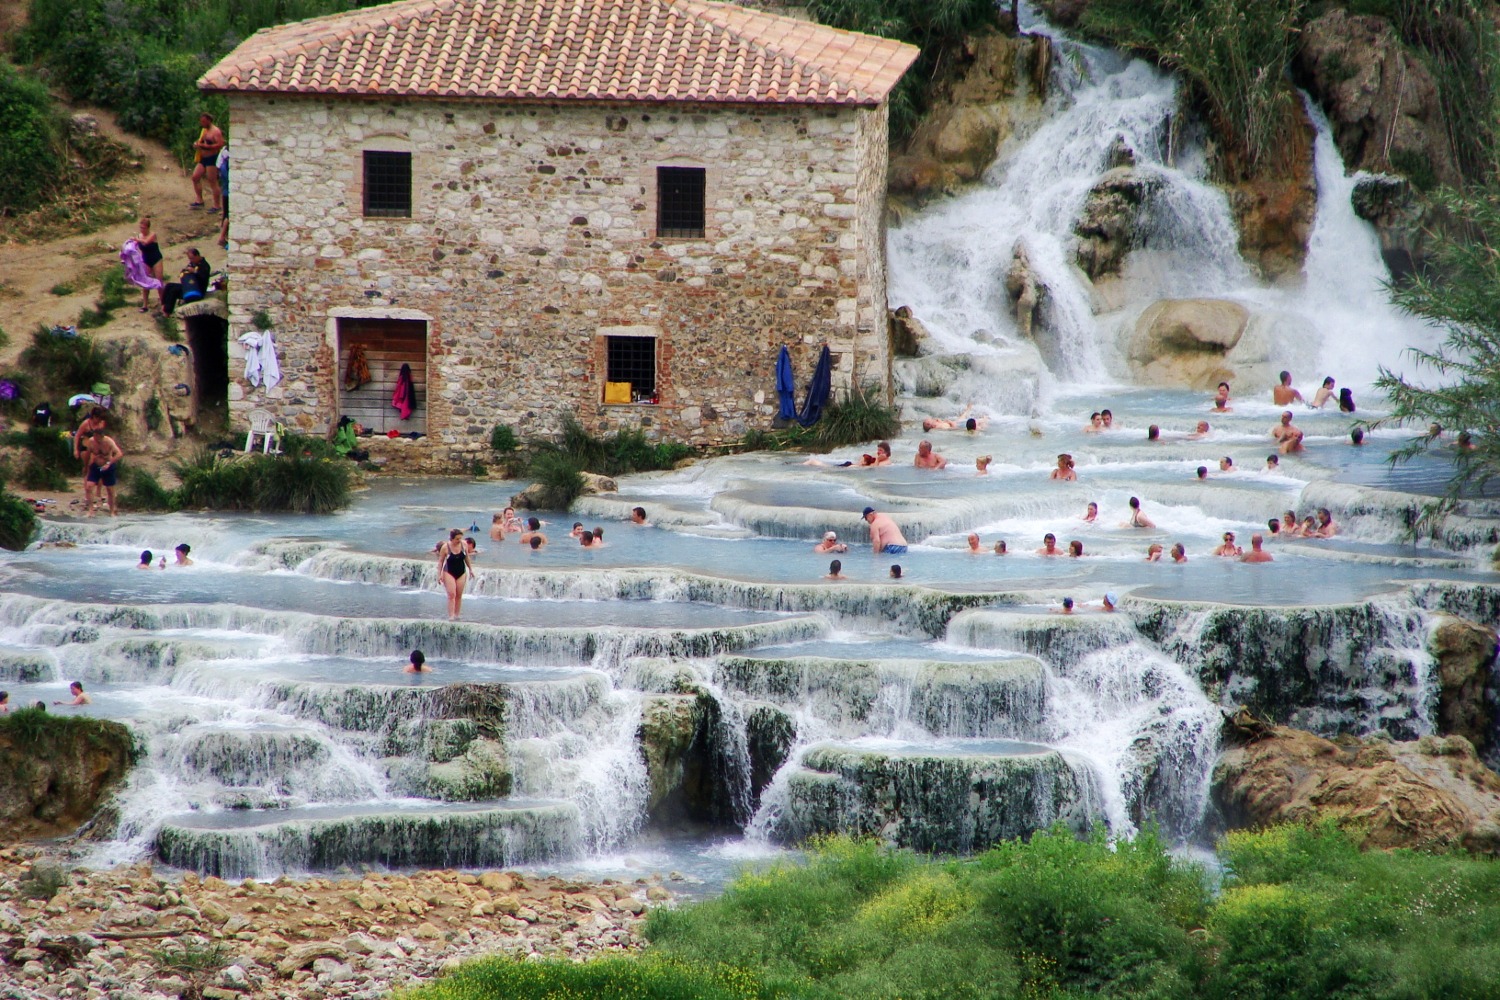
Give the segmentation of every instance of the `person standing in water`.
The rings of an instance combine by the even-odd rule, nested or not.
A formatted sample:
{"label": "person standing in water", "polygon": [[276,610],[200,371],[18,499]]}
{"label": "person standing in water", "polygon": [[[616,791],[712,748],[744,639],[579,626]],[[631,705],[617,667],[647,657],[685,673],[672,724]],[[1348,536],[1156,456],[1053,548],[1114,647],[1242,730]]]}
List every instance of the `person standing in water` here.
{"label": "person standing in water", "polygon": [[1256,533],[1251,536],[1251,550],[1240,555],[1240,561],[1247,563],[1264,563],[1273,561],[1271,554],[1264,552],[1262,547],[1264,542],[1263,535]]}
{"label": "person standing in water", "polygon": [[1305,402],[1301,393],[1291,385],[1292,377],[1289,371],[1281,371],[1279,375],[1279,384],[1273,388],[1273,402],[1279,406],[1285,406],[1294,401]]}
{"label": "person standing in water", "polygon": [[448,597],[448,620],[456,620],[460,617],[462,599],[469,572],[472,568],[466,548],[463,543],[463,530],[455,528],[450,530],[448,541],[439,544],[437,553],[439,576]]}
{"label": "person standing in water", "polygon": [[869,526],[872,548],[874,554],[905,554],[909,544],[892,518],[885,514],[876,512],[873,507],[865,507],[861,515]]}

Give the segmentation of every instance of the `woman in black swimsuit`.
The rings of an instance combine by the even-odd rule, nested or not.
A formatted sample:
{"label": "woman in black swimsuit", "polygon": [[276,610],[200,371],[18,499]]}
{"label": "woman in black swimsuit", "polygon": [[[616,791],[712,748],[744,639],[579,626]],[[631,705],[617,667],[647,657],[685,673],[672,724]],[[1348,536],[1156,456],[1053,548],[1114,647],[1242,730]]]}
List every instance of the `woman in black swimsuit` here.
{"label": "woman in black swimsuit", "polygon": [[448,620],[457,620],[460,616],[461,605],[467,574],[471,568],[464,544],[462,529],[450,529],[449,540],[438,547],[438,559],[439,577],[448,596]]}
{"label": "woman in black swimsuit", "polygon": [[[139,219],[139,233],[136,239],[142,255],[143,262],[151,275],[160,281],[164,276],[163,256],[157,237],[152,230],[152,219],[148,216]],[[150,289],[142,289],[143,298],[140,312],[149,312]]]}

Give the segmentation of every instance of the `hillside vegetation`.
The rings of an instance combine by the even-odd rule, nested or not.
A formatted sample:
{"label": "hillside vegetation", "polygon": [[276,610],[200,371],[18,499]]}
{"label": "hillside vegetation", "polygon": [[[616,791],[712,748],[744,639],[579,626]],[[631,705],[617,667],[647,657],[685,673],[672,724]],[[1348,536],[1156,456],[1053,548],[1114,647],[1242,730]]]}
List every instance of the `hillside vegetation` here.
{"label": "hillside vegetation", "polygon": [[646,928],[651,945],[644,956],[584,964],[486,959],[406,996],[406,1000],[612,1000],[616,998],[856,998],[860,1000],[973,1000],[1120,998],[1135,1000],[1375,1000],[1496,996],[1500,982],[1500,865],[1486,858],[1361,850],[1352,838],[1331,829],[1284,828],[1229,835],[1219,847],[1224,883],[1216,887],[1206,870],[1175,860],[1151,834],[1114,844],[1055,831],[998,846],[970,860],[941,860],[836,838],[812,850],[809,861],[742,876],[718,899],[652,913]]}
{"label": "hillside vegetation", "polygon": [[37,63],[49,81],[61,87],[72,99],[92,102],[114,111],[125,130],[165,143],[186,164],[198,132],[197,115],[206,110],[227,125],[223,99],[198,93],[195,81],[209,68],[253,32],[269,26],[374,4],[357,0],[57,0],[31,0],[29,23],[14,42],[13,53],[17,61]]}

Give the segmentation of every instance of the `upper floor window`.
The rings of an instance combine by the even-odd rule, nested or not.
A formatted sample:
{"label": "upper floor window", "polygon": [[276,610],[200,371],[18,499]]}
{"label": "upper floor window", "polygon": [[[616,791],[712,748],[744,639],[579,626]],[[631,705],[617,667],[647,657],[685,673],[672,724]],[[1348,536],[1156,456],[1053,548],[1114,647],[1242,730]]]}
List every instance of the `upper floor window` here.
{"label": "upper floor window", "polygon": [[702,238],[705,234],[705,169],[688,167],[657,167],[658,196],[657,236],[667,238]]}
{"label": "upper floor window", "polygon": [[363,214],[367,217],[412,217],[412,181],[411,152],[365,151],[363,155]]}

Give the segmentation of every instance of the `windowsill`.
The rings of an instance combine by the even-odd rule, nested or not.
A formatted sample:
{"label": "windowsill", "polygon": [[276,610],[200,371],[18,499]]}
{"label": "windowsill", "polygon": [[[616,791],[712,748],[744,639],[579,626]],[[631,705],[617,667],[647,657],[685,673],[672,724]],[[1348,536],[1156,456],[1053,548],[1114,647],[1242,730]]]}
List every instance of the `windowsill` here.
{"label": "windowsill", "polygon": [[634,408],[651,407],[655,408],[663,406],[664,404],[647,402],[617,403],[601,402],[599,405],[612,408]]}

